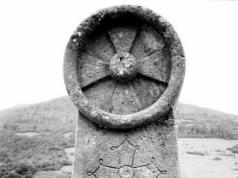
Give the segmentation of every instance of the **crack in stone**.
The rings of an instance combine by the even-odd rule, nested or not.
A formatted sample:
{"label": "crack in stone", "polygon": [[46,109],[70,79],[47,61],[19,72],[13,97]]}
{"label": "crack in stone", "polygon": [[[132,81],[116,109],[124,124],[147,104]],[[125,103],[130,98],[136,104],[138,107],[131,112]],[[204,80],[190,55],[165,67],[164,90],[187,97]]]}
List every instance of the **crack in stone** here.
{"label": "crack in stone", "polygon": [[[153,175],[156,174],[155,177],[157,178],[161,175],[163,174],[167,174],[167,170],[163,170],[157,167],[155,162],[155,158],[153,156],[151,159],[151,163],[148,163],[143,165],[135,166],[134,163],[135,158],[137,150],[141,149],[140,148],[139,146],[134,144],[129,140],[127,135],[125,135],[125,137],[123,141],[118,145],[109,147],[112,151],[116,150],[117,152],[118,158],[118,162],[120,166],[113,166],[107,165],[103,163],[103,158],[99,159],[99,166],[93,171],[88,171],[87,174],[88,176],[92,176],[95,178],[100,178],[96,175],[100,168],[103,167],[110,169],[114,169],[117,170],[118,174],[119,174],[120,178],[125,178],[124,175],[127,174],[126,177],[129,178],[134,178],[135,174],[135,173],[137,169],[146,168],[151,171]],[[131,147],[135,148],[134,149],[132,155],[133,155],[132,157],[131,164],[127,165],[129,164],[120,165],[121,163],[121,158],[120,158],[118,149],[124,145],[124,144],[128,143]],[[155,169],[153,170],[152,171],[152,166]],[[129,176],[127,175],[130,174]]]}

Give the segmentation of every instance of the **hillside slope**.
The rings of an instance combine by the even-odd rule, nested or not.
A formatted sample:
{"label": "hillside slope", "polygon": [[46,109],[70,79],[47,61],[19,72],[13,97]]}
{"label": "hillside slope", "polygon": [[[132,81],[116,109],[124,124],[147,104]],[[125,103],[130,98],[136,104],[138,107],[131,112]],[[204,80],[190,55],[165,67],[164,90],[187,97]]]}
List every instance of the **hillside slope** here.
{"label": "hillside slope", "polygon": [[[77,118],[77,110],[68,97],[62,97],[37,104],[20,106],[0,112],[0,128],[10,128],[16,131],[24,132],[29,131],[45,131],[49,130],[51,131],[60,130],[66,132],[74,130],[75,122]],[[178,137],[210,137],[232,139],[238,139],[238,116],[220,112],[215,110],[204,108],[199,107],[192,105],[178,103],[175,113],[175,117],[178,128]],[[29,124],[23,124],[27,122]]]}
{"label": "hillside slope", "polygon": [[205,137],[212,138],[237,139],[238,139],[238,116],[233,115],[225,113],[210,109],[195,106],[186,104],[182,104],[180,103],[177,107],[175,113],[175,118],[177,123],[178,129],[178,136],[181,137],[197,137],[201,138]]}
{"label": "hillside slope", "polygon": [[[41,103],[32,105],[20,106],[0,112],[0,177],[8,178],[12,177],[21,178],[31,178],[36,172],[43,171],[53,171],[72,164],[72,160],[69,160],[65,150],[74,147],[74,137],[75,123],[77,119],[77,110],[68,97],[62,97]],[[238,139],[238,116],[231,115],[208,109],[179,103],[175,112],[175,117],[178,129],[178,137],[209,137],[231,139]]]}

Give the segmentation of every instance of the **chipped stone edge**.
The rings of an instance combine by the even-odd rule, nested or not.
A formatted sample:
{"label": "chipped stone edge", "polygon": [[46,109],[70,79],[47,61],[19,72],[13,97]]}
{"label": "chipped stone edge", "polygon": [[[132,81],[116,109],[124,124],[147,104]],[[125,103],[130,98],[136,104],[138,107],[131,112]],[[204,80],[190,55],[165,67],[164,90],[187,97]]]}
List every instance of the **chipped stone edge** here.
{"label": "chipped stone edge", "polygon": [[[185,72],[185,58],[183,48],[180,39],[169,22],[159,15],[150,10],[140,6],[123,5],[108,8],[99,11],[88,18],[79,25],[74,33],[71,37],[66,48],[64,59],[64,79],[67,91],[73,102],[82,114],[92,121],[100,126],[100,127],[118,129],[127,129],[137,127],[159,119],[170,111],[174,106],[180,93],[184,78]],[[91,33],[98,24],[107,16],[119,16],[124,13],[129,13],[135,15],[154,26],[156,30],[162,33],[163,37],[168,44],[171,56],[172,66],[170,77],[167,88],[160,98],[151,106],[141,111],[126,115],[120,115],[109,113],[93,106],[92,106],[84,95],[80,87],[77,74],[77,66],[78,48],[82,45],[86,35]]]}

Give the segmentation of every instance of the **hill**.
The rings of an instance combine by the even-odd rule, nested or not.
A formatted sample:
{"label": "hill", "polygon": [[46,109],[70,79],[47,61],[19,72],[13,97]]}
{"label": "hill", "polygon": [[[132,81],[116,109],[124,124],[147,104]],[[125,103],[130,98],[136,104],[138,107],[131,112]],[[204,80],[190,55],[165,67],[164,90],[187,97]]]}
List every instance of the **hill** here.
{"label": "hill", "polygon": [[[74,124],[77,118],[77,110],[68,97],[59,98],[37,104],[20,106],[0,112],[0,128],[2,127],[8,130],[10,129],[17,132],[26,132],[30,131],[43,132],[60,130],[66,132],[74,130]],[[238,116],[233,115],[225,113],[210,109],[198,107],[193,105],[184,104],[178,103],[175,113],[175,117],[178,128],[178,137],[206,137],[232,139],[238,139]]]}
{"label": "hill", "polygon": [[234,139],[238,139],[238,116],[225,113],[210,109],[195,106],[186,104],[182,104],[180,103],[177,107],[175,113],[175,118],[177,123],[178,129],[178,136],[185,138],[183,137],[210,138],[215,138]]}
{"label": "hill", "polygon": [[[62,97],[38,104],[21,106],[3,111],[0,112],[0,177],[9,178],[29,178],[33,176],[35,172],[44,171],[58,170],[64,166],[71,165],[72,161],[68,159],[68,156],[65,149],[74,147],[74,136],[75,124],[77,117],[77,110],[68,97]],[[178,129],[178,137],[197,137],[202,138],[206,137],[232,139],[238,139],[238,116],[228,114],[205,108],[184,104],[178,104],[177,108],[175,112],[175,117]]]}

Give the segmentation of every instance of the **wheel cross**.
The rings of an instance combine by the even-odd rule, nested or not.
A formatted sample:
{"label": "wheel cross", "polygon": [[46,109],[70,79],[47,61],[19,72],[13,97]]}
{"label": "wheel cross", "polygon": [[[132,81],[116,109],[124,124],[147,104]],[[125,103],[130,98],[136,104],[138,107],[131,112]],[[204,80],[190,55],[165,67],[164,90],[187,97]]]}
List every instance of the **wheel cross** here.
{"label": "wheel cross", "polygon": [[[111,31],[107,34],[109,38],[105,38],[104,44],[111,50],[112,56],[109,61],[105,58],[102,59],[93,57],[88,54],[82,54],[79,63],[80,69],[79,80],[81,88],[89,87],[89,86],[106,78],[112,76],[116,81],[111,91],[111,101],[109,101],[109,106],[105,106],[107,111],[118,114],[129,114],[129,112],[136,112],[144,108],[143,104],[140,98],[139,94],[135,85],[138,84],[138,80],[132,80],[137,78],[136,74],[144,75],[156,81],[158,85],[161,85],[161,90],[163,90],[167,85],[170,69],[169,60],[164,57],[164,43],[161,37],[152,30],[151,28],[144,26],[140,31],[135,29],[125,28],[121,28]],[[147,54],[138,50],[144,50],[145,47],[150,50]],[[149,39],[152,43],[145,44]]]}
{"label": "wheel cross", "polygon": [[[148,10],[139,11],[127,16],[120,16],[120,14],[109,9],[91,17],[81,24],[72,36],[65,53],[65,82],[69,94],[81,113],[94,122],[101,126],[122,129],[131,128],[156,119],[167,113],[178,97],[183,80],[185,62],[184,62],[182,46],[176,34],[170,24],[161,17],[154,18],[155,14]],[[101,98],[97,100],[100,97],[93,93],[100,93]],[[121,8],[122,13],[125,9]],[[111,19],[108,21],[109,15]]]}
{"label": "wheel cross", "polygon": [[[164,43],[161,37],[152,29],[145,26],[139,31],[135,29],[131,30],[130,28],[119,29],[111,31],[109,33],[107,41],[104,38],[105,42],[104,45],[108,45],[113,55],[110,60],[97,58],[93,57],[89,55],[82,55],[80,63],[81,74],[79,79],[81,88],[83,88],[104,78],[110,76],[116,78],[120,81],[131,79],[138,73],[151,78],[151,79],[156,80],[166,86],[169,78],[170,67],[169,63],[170,61],[163,56],[163,52]],[[129,81],[126,87],[130,90],[131,83]],[[148,50],[148,53],[144,53],[143,50]],[[146,48],[148,49],[139,49],[141,48]],[[118,85],[117,88],[121,88]],[[136,93],[133,90],[132,93]],[[138,50],[142,50],[142,52]]]}
{"label": "wheel cross", "polygon": [[[78,109],[79,113],[76,132],[74,168],[71,176],[75,178],[82,177],[98,178],[105,177],[125,178],[148,177],[154,178],[161,177],[173,177],[179,178],[177,146],[173,110],[181,89],[185,72],[185,60],[182,45],[179,38],[171,25],[164,18],[148,9],[138,6],[124,5],[101,10],[92,15],[81,23],[70,38],[65,52],[64,63],[64,76],[67,92]],[[125,133],[129,137],[124,137]]]}

